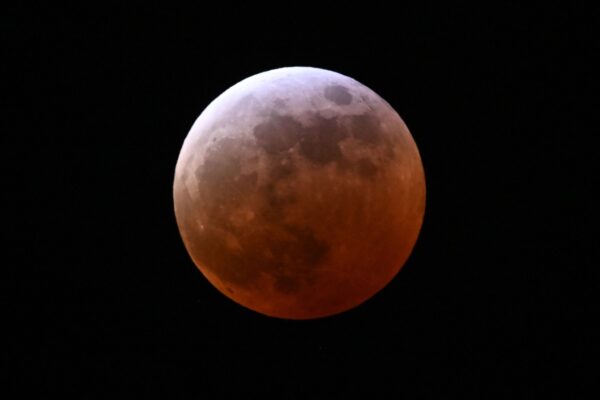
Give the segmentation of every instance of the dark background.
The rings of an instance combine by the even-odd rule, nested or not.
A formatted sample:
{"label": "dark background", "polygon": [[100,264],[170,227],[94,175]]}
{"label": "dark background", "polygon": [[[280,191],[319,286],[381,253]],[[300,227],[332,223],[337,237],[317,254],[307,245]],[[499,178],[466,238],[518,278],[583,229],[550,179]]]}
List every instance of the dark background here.
{"label": "dark background", "polygon": [[[593,55],[599,54],[593,31],[599,14],[593,9],[563,5],[526,9],[516,4],[472,7],[414,2],[391,8],[368,3],[327,9],[303,3],[269,7],[204,5],[191,8],[147,2],[134,6],[69,8],[14,6],[2,27],[4,48],[16,69],[5,69],[5,83],[18,89],[3,101],[12,127],[3,131],[8,174],[7,209],[10,261],[5,269],[6,329],[14,338],[6,342],[6,363],[16,375],[7,380],[9,392],[19,393],[34,388],[50,393],[73,393],[83,398],[126,391],[148,395],[218,398],[229,395],[270,395],[276,398],[362,397],[535,397],[579,391],[597,372],[597,269],[592,267],[591,194],[593,178],[590,161],[596,151],[584,141],[595,132],[586,121],[592,114]],[[348,313],[313,321],[287,321],[265,317],[240,307],[217,292],[196,269],[186,253],[175,223],[171,189],[177,155],[190,126],[212,99],[243,78],[272,68],[297,65],[316,66],[349,75],[375,90],[399,112],[419,146],[426,172],[428,199],[424,225],[413,254],[395,280],[369,301]]]}

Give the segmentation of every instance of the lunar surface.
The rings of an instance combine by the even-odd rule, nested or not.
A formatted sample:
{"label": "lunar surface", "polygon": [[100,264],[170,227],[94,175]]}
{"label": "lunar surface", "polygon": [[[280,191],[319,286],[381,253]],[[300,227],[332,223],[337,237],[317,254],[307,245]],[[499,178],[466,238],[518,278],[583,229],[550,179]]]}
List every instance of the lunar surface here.
{"label": "lunar surface", "polygon": [[390,105],[374,92],[357,81],[335,72],[309,67],[290,67],[260,73],[238,83],[214,100],[197,119],[185,140],[177,162],[173,187],[176,220],[185,246],[197,267],[220,292],[245,307],[273,317],[296,319],[318,318],[346,311],[366,301],[390,282],[407,260],[420,231],[425,207],[425,178],[417,146],[403,121]]}

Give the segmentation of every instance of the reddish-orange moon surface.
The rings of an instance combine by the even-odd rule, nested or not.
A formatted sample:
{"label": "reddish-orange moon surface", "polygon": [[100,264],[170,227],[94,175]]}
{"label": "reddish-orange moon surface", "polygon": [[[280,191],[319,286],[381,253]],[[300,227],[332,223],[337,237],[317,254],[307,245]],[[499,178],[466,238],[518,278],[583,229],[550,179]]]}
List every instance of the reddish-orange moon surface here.
{"label": "reddish-orange moon surface", "polygon": [[367,300],[389,283],[405,263],[418,237],[425,209],[425,177],[418,149],[407,127],[393,108],[373,91],[353,79],[335,72],[310,67],[290,67],[264,72],[241,81],[216,98],[199,116],[185,139],[177,162],[173,189],[176,220],[185,246],[196,266],[215,287],[226,296],[249,309],[274,317],[294,319],[309,319],[333,315],[353,308]]}

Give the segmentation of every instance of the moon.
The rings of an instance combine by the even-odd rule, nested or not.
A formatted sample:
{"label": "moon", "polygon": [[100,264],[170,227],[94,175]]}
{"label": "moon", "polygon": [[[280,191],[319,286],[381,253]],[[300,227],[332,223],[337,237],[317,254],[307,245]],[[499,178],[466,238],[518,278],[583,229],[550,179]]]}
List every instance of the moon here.
{"label": "moon", "polygon": [[306,67],[287,67],[260,73],[241,81],[216,98],[198,117],[184,141],[176,164],[173,191],[176,221],[186,249],[199,270],[221,293],[243,306],[269,316],[288,319],[310,319],[334,315],[356,307],[384,288],[396,275],[409,257],[419,234],[425,210],[425,177],[418,149],[407,127],[395,110],[375,92],[350,77],[328,70]]}

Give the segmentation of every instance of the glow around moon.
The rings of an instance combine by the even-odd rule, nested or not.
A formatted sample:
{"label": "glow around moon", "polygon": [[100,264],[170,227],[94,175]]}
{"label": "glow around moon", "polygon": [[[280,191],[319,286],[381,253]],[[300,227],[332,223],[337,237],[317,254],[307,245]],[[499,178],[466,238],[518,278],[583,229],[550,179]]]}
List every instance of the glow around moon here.
{"label": "glow around moon", "polygon": [[418,237],[425,209],[425,180],[418,149],[404,122],[388,103],[367,87],[348,77],[331,71],[305,67],[277,69],[252,76],[231,87],[211,103],[197,119],[185,140],[177,162],[173,189],[176,220],[186,248],[197,267],[218,290],[241,305],[270,316],[295,319],[317,318],[339,313],[359,305],[387,285],[405,263]]}

